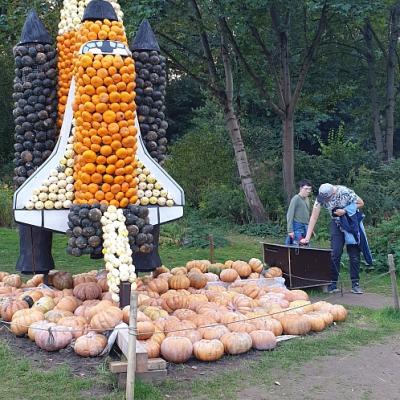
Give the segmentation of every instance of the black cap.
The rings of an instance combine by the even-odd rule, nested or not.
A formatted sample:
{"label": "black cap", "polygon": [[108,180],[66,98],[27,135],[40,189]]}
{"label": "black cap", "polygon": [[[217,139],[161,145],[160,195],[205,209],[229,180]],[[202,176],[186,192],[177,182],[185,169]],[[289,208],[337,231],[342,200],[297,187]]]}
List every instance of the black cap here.
{"label": "black cap", "polygon": [[143,50],[152,51],[156,51],[160,52],[160,48],[154,33],[147,19],[144,19],[140,25],[137,33],[131,44],[130,48],[132,51]]}
{"label": "black cap", "polygon": [[50,44],[52,43],[52,39],[43,24],[34,10],[30,10],[25,21],[22,31],[20,39],[19,45],[30,43],[35,43]]}
{"label": "black cap", "polygon": [[102,0],[91,0],[85,9],[82,20],[82,22],[89,20],[94,21],[107,19],[111,21],[118,21],[117,15],[113,7],[109,2]]}

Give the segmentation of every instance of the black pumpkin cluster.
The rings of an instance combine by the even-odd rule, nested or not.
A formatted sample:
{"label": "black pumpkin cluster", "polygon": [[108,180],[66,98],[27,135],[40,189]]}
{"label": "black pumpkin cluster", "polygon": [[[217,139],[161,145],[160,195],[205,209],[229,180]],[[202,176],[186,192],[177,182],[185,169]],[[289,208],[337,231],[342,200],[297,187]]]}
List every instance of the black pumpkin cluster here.
{"label": "black pumpkin cluster", "polygon": [[107,206],[96,204],[92,205],[86,204],[81,205],[75,205],[71,206],[68,218],[68,224],[69,228],[66,232],[68,239],[67,253],[78,257],[86,254],[90,254],[92,258],[101,258],[102,256],[103,243],[102,236],[102,228],[101,219],[105,211],[107,211]]}
{"label": "black pumpkin cluster", "polygon": [[129,205],[123,212],[126,219],[126,225],[128,232],[129,243],[133,253],[149,253],[154,249],[153,227],[149,221],[149,209],[143,206]]}
{"label": "black pumpkin cluster", "polygon": [[135,61],[136,77],[136,99],[138,120],[142,136],[146,147],[152,157],[158,162],[162,164],[165,159],[167,142],[166,133],[168,126],[165,114],[166,68],[165,57],[161,56],[156,50],[151,51],[133,51],[133,57]]}
{"label": "black pumpkin cluster", "polygon": [[15,123],[14,183],[18,187],[49,157],[56,143],[57,91],[56,51],[52,45],[37,43],[18,44],[13,50],[15,59],[15,73],[13,98],[14,102],[13,114]]}

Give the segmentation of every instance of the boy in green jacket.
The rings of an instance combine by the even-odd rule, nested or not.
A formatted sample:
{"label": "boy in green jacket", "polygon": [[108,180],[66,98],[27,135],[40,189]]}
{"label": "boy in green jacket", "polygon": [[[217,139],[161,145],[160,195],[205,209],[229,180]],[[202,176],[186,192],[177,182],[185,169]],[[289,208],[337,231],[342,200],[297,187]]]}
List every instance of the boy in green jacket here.
{"label": "boy in green jacket", "polygon": [[285,243],[288,245],[299,243],[300,240],[306,236],[310,215],[310,208],[309,197],[312,191],[312,186],[311,181],[304,179],[299,182],[299,193],[292,197],[287,213],[287,231],[288,235]]}

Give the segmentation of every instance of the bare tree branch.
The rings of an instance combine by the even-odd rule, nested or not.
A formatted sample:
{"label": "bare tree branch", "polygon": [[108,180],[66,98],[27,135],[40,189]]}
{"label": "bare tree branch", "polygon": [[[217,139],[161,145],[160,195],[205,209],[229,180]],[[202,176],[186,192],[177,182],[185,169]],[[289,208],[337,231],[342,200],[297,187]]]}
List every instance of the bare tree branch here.
{"label": "bare tree branch", "polygon": [[207,60],[205,56],[197,53],[194,51],[188,48],[181,43],[172,38],[163,32],[159,30],[155,30],[155,33],[159,36],[163,38],[170,43],[186,52],[203,61],[203,62],[207,62]]}
{"label": "bare tree branch", "polygon": [[290,108],[293,110],[296,105],[302,89],[304,84],[305,78],[316,50],[321,40],[322,35],[326,27],[327,20],[326,19],[327,6],[325,2],[321,12],[321,15],[316,33],[311,44],[308,49],[303,62],[293,96],[291,100]]}
{"label": "bare tree branch", "polygon": [[263,98],[268,102],[272,109],[275,113],[281,116],[283,115],[283,111],[273,102],[269,95],[264,88],[264,84],[253,70],[250,65],[245,58],[239,47],[229,26],[225,18],[221,16],[218,19],[221,30],[223,32],[227,35],[235,53],[242,63],[246,70],[254,82],[257,89],[260,93]]}
{"label": "bare tree branch", "polygon": [[190,76],[201,85],[207,89],[215,96],[220,100],[224,99],[224,91],[221,89],[213,85],[207,80],[202,78],[195,74],[191,72],[189,68],[181,63],[166,47],[160,46],[163,53],[166,54],[176,67]]}
{"label": "bare tree branch", "polygon": [[214,83],[218,82],[218,76],[214,61],[209,43],[208,37],[203,25],[201,13],[196,0],[189,0],[195,16],[195,20],[198,26],[200,38],[205,56],[208,62],[209,73],[212,81]]}

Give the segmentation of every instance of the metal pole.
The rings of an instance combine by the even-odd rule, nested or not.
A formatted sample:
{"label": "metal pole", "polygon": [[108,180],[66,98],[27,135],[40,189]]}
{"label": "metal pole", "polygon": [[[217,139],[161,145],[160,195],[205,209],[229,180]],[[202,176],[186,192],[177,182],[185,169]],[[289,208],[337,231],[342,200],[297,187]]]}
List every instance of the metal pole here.
{"label": "metal pole", "polygon": [[394,258],[393,254],[389,254],[388,257],[388,261],[390,277],[391,277],[392,290],[394,302],[394,307],[396,311],[400,310],[399,302],[399,298],[397,286],[396,271],[395,263],[394,262]]}
{"label": "metal pole", "polygon": [[137,294],[136,290],[131,290],[130,303],[129,329],[128,334],[128,355],[127,360],[128,364],[127,369],[126,396],[126,400],[134,400],[135,373],[136,369],[136,339],[137,317]]}

